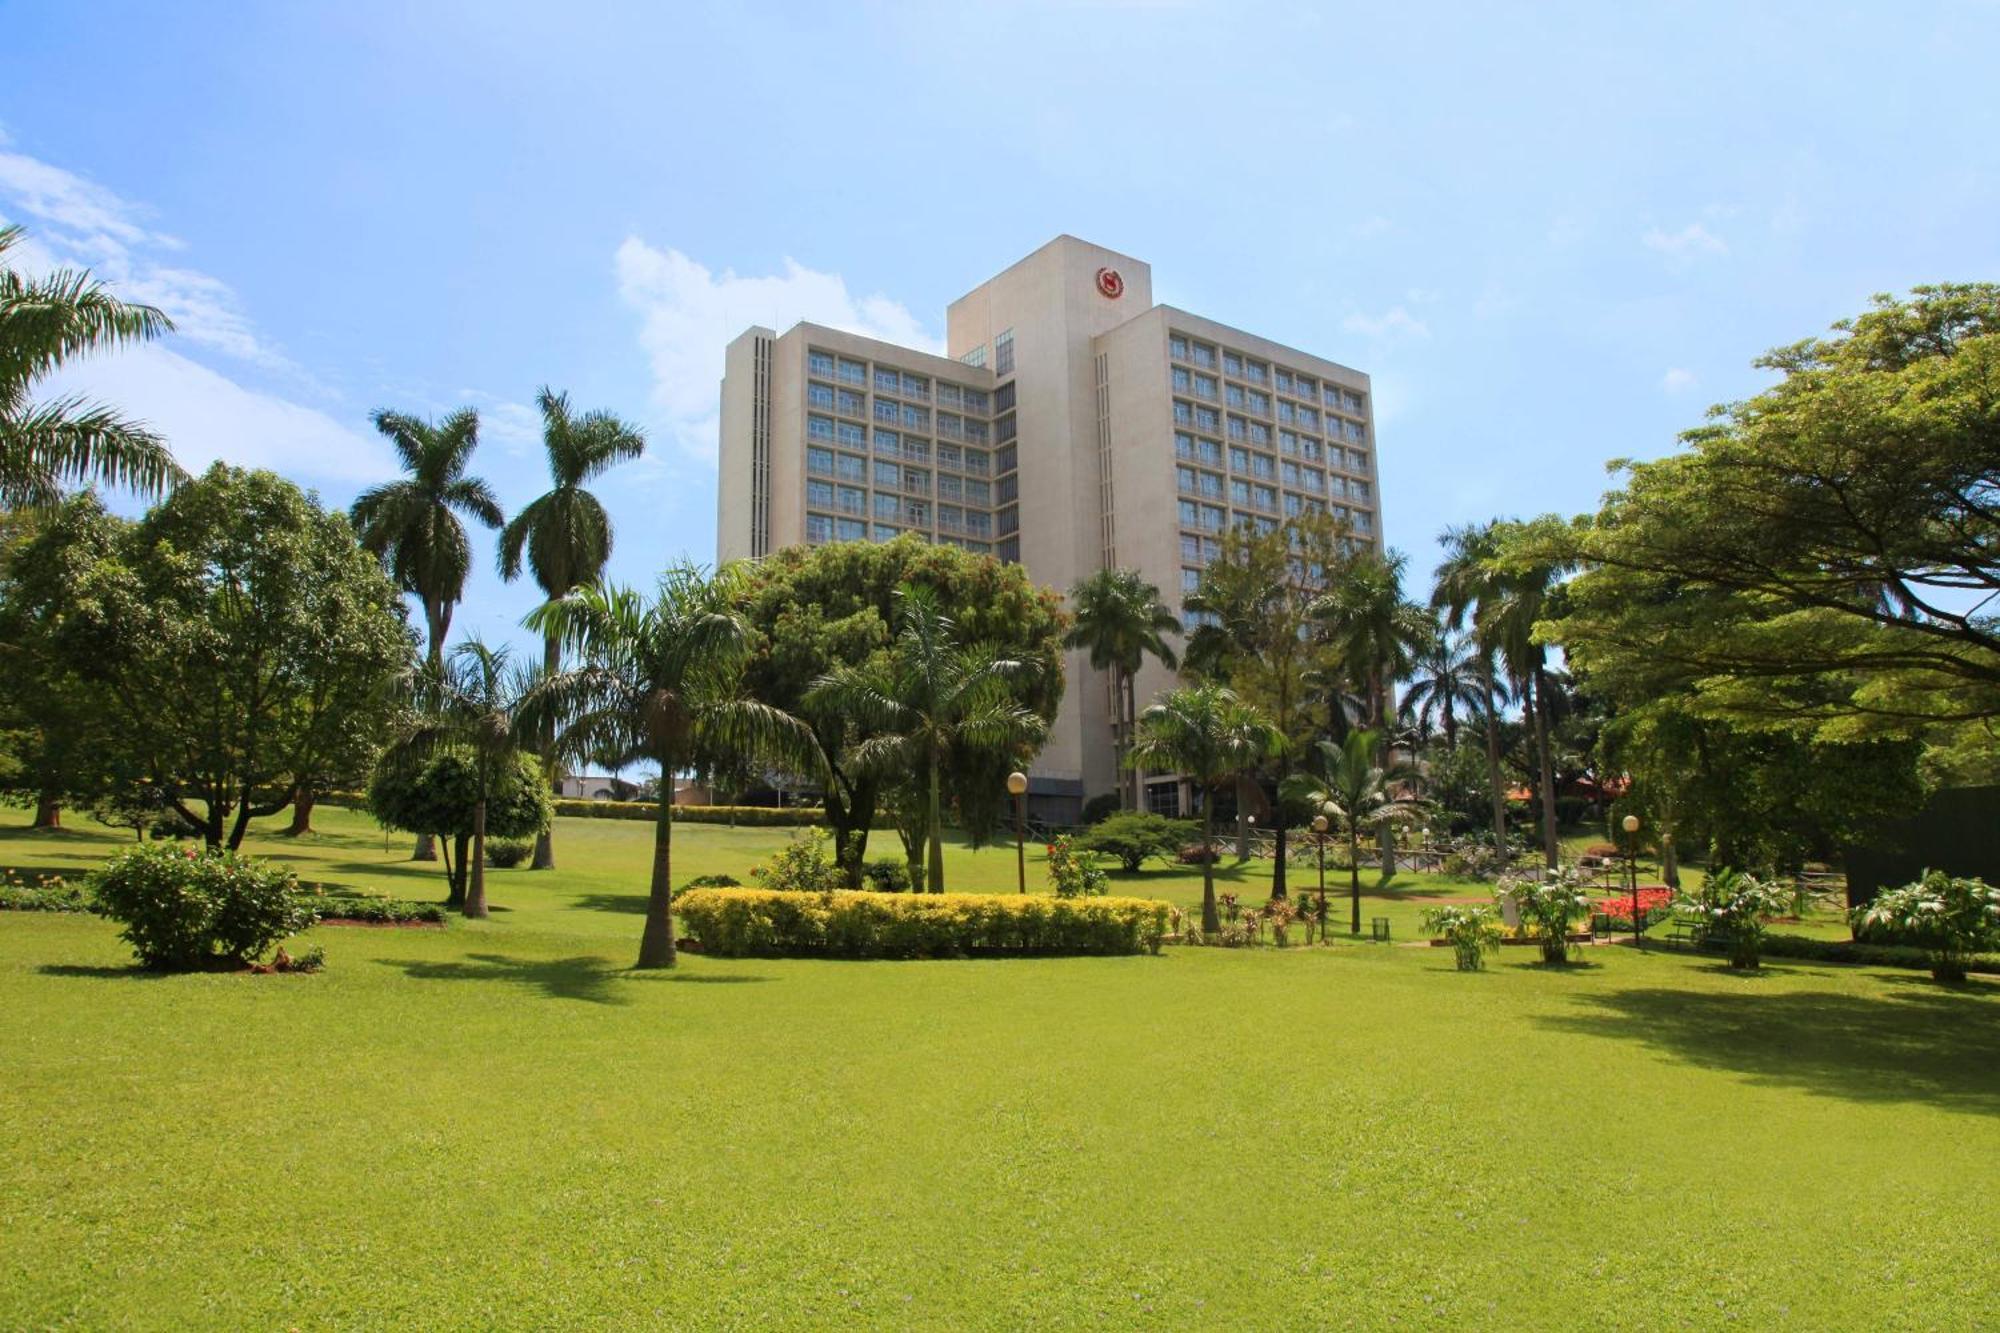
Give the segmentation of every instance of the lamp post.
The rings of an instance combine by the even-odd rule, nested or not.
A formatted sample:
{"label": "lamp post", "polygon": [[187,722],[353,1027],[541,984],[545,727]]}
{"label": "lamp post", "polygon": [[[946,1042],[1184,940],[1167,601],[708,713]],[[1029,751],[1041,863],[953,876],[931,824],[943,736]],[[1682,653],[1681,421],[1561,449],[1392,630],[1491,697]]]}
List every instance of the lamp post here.
{"label": "lamp post", "polygon": [[1318,814],[1312,820],[1310,826],[1315,836],[1317,847],[1318,873],[1318,915],[1323,933],[1326,916],[1325,871],[1324,851],[1325,837],[1329,824],[1325,814]]}
{"label": "lamp post", "polygon": [[1007,789],[1015,800],[1017,843],[1017,886],[1019,894],[1025,894],[1025,796],[1028,786],[1028,777],[1018,770],[1009,774],[1006,780]]}
{"label": "lamp post", "polygon": [[1643,923],[1640,916],[1636,867],[1637,835],[1641,822],[1636,815],[1628,814],[1620,821],[1626,835],[1628,867],[1628,882],[1631,898],[1635,947],[1643,950]]}

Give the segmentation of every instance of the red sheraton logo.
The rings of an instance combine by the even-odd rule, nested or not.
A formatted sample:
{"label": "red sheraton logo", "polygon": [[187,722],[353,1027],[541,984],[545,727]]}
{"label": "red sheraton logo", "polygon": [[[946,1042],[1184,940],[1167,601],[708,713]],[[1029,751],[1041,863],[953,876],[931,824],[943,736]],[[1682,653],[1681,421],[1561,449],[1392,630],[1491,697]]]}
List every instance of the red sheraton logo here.
{"label": "red sheraton logo", "polygon": [[1095,279],[1096,285],[1101,294],[1110,299],[1117,299],[1123,294],[1124,283],[1120,274],[1114,268],[1102,267],[1096,271]]}

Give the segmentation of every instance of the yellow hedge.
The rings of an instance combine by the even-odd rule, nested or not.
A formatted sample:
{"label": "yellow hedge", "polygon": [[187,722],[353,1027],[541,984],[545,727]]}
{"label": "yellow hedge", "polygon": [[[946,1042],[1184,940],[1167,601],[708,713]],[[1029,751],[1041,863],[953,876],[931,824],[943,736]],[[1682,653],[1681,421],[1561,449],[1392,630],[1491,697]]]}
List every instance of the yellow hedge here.
{"label": "yellow hedge", "polygon": [[960,894],[888,894],[858,891],[811,893],[726,888],[686,890],[675,899],[683,924],[703,952],[724,956],[810,956],[848,958],[935,958],[1026,954],[1112,955],[1157,952],[1168,927],[1169,906],[1155,900],[1115,897],[1060,899],[1040,896]]}

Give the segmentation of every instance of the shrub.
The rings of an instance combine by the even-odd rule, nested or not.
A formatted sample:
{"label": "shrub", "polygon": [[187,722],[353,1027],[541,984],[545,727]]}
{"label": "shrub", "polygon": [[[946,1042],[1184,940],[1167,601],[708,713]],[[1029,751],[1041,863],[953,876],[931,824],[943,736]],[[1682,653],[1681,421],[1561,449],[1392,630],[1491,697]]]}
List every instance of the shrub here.
{"label": "shrub", "polygon": [[533,843],[525,840],[512,839],[490,840],[486,845],[486,852],[489,865],[504,869],[513,869],[529,859],[533,850]]}
{"label": "shrub", "polygon": [[83,912],[91,910],[91,904],[80,887],[70,884],[62,875],[45,873],[37,876],[32,886],[24,883],[18,871],[10,868],[0,873],[0,910],[66,912]]}
{"label": "shrub", "polygon": [[1073,839],[1067,835],[1057,835],[1047,846],[1047,869],[1052,890],[1058,898],[1101,896],[1105,891],[1107,876],[1088,854],[1077,850]]}
{"label": "shrub", "polygon": [[864,875],[873,891],[891,894],[909,892],[911,885],[908,865],[902,860],[892,858],[879,858],[865,866]]}
{"label": "shrub", "polygon": [[[1762,952],[1766,956],[1814,962],[1890,967],[1914,970],[1930,970],[1933,965],[1932,953],[1916,946],[1873,944],[1861,941],[1840,941],[1774,932],[1765,935]],[[1963,954],[1965,967],[1968,972],[2000,975],[2000,953]]]}
{"label": "shrub", "polygon": [[1113,955],[1157,952],[1170,918],[1168,904],[1152,900],[1108,897],[1060,899],[1035,896],[964,894],[898,895],[842,891],[806,894],[754,889],[707,889],[690,892],[680,900],[681,920],[704,952],[725,956],[802,956],[899,959],[1008,955]]}
{"label": "shrub", "polygon": [[1119,795],[1114,793],[1101,793],[1088,799],[1083,805],[1080,817],[1082,823],[1087,826],[1093,826],[1120,812],[1121,802]]}
{"label": "shrub", "polygon": [[1196,841],[1182,846],[1174,856],[1179,864],[1198,865],[1219,862],[1222,858],[1222,850],[1215,844]]}
{"label": "shrub", "polygon": [[1563,964],[1568,960],[1568,939],[1574,920],[1588,920],[1590,900],[1578,871],[1572,865],[1548,870],[1539,878],[1523,875],[1507,875],[1500,880],[1495,899],[1511,898],[1520,912],[1524,925],[1531,925],[1539,940],[1544,963]]}
{"label": "shrub", "polygon": [[1732,968],[1757,969],[1767,918],[1789,910],[1793,897],[1792,890],[1768,884],[1747,873],[1730,868],[1722,868],[1709,875],[1701,891],[1676,898],[1675,907],[1700,917],[1703,937],[1719,937],[1728,950]]}
{"label": "shrub", "polygon": [[1957,878],[1940,871],[1929,871],[1919,881],[1881,892],[1874,901],[1853,913],[1857,934],[1866,929],[1886,929],[1926,952],[1933,977],[1940,982],[1964,982],[1968,971],[1967,956],[2000,942],[2000,891],[1975,878]]}
{"label": "shrub", "polygon": [[1457,970],[1474,971],[1483,969],[1485,955],[1498,951],[1503,932],[1503,927],[1491,908],[1475,905],[1445,905],[1425,911],[1422,918],[1425,929],[1450,943],[1454,950]]}
{"label": "shrub", "polygon": [[1076,845],[1083,850],[1102,853],[1117,860],[1126,873],[1137,873],[1147,858],[1157,857],[1165,861],[1173,858],[1189,831],[1186,824],[1156,814],[1136,812],[1119,812],[1108,816],[1080,836]]}
{"label": "shrub", "polygon": [[1508,870],[1512,859],[1509,853],[1492,847],[1489,843],[1469,838],[1457,841],[1443,858],[1442,869],[1446,875],[1456,878],[1490,882],[1496,880]]}
{"label": "shrub", "polygon": [[300,898],[317,920],[341,920],[371,924],[442,923],[447,919],[446,907],[441,903],[400,900],[342,890],[332,890],[317,885],[301,887]]}
{"label": "shrub", "polygon": [[291,955],[283,946],[279,947],[270,968],[272,972],[289,973],[313,973],[323,969],[325,960],[324,949],[315,945],[302,949],[298,955]]}
{"label": "shrub", "polygon": [[291,872],[231,853],[198,852],[191,848],[151,845],[123,851],[90,875],[90,884],[100,912],[124,924],[123,935],[145,966],[173,970],[245,965],[278,941],[310,925],[317,916],[299,894]]}
{"label": "shrub", "polygon": [[742,883],[732,875],[723,873],[699,875],[690,879],[683,885],[683,892],[697,888],[737,887]]}
{"label": "shrub", "polygon": [[769,864],[753,867],[750,874],[767,890],[786,892],[826,892],[838,886],[841,876],[827,853],[828,836],[823,829],[813,828],[796,832],[771,859]]}

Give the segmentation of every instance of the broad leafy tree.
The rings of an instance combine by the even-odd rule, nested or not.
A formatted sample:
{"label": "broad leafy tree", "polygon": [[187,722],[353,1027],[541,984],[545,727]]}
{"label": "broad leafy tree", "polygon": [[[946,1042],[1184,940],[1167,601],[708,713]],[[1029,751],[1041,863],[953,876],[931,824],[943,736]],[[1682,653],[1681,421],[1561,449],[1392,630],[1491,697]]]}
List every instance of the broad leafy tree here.
{"label": "broad leafy tree", "polygon": [[[575,588],[600,581],[613,549],[613,529],[610,516],[585,484],[616,464],[640,457],[646,445],[641,432],[606,411],[573,412],[567,396],[544,387],[536,399],[543,421],[543,439],[552,488],[526,505],[504,526],[499,542],[500,573],[509,583],[528,571],[549,602],[560,598]],[[545,829],[537,836],[533,864],[536,869],[554,868],[552,834]],[[536,739],[552,782],[557,775],[556,736],[551,731]],[[552,676],[560,668],[560,644],[552,634],[544,638],[544,671]]]}
{"label": "broad leafy tree", "polygon": [[[743,693],[742,669],[751,647],[751,631],[736,606],[738,573],[729,566],[713,575],[685,563],[665,571],[652,598],[622,587],[589,584],[535,610],[528,627],[557,637],[578,664],[543,681],[530,705],[559,720],[579,744],[630,761],[648,760],[659,768],[663,795],[671,792],[671,780],[700,754],[727,749],[812,771],[818,766],[817,749],[811,731],[795,717]],[[671,906],[672,803],[666,798],[658,803],[648,904],[637,967],[671,967],[676,955]]]}
{"label": "broad leafy tree", "polygon": [[1159,589],[1132,570],[1109,568],[1098,571],[1075,585],[1070,596],[1074,624],[1065,640],[1065,646],[1087,650],[1092,668],[1110,672],[1118,717],[1114,720],[1114,746],[1121,776],[1121,799],[1129,810],[1139,808],[1138,774],[1122,763],[1137,724],[1135,677],[1149,656],[1171,669],[1178,665],[1177,655],[1167,638],[1180,634],[1181,621],[1161,598]]}
{"label": "broad leafy tree", "polygon": [[840,713],[870,734],[852,751],[855,766],[879,773],[920,773],[928,863],[924,887],[933,894],[945,891],[942,845],[944,774],[955,758],[972,752],[1026,759],[1046,737],[1047,722],[1018,699],[1011,683],[1035,670],[1030,664],[997,654],[991,647],[966,642],[932,590],[913,583],[900,592],[895,636],[886,654],[860,666],[841,667],[818,679],[805,697],[806,708],[813,714]]}
{"label": "broad leafy tree", "polygon": [[163,440],[149,428],[109,407],[72,395],[38,401],[33,394],[38,384],[74,358],[155,338],[174,327],[162,312],[150,306],[119,301],[84,271],[64,269],[33,277],[20,270],[13,259],[24,237],[20,226],[0,225],[0,506],[47,508],[58,503],[66,487],[94,484],[127,488],[154,497],[183,477]]}
{"label": "broad leafy tree", "polygon": [[484,793],[483,825],[488,838],[528,838],[549,824],[554,810],[538,763],[522,752],[489,767],[483,786],[476,758],[466,750],[448,744],[441,746],[393,745],[381,758],[366,788],[370,811],[387,827],[435,836],[440,842],[448,887],[446,905],[455,909],[466,906],[473,853],[475,807]]}
{"label": "broad leafy tree", "polygon": [[1214,794],[1281,754],[1285,744],[1283,733],[1266,715],[1242,701],[1233,691],[1212,681],[1168,691],[1142,713],[1135,741],[1126,761],[1140,767],[1181,773],[1200,790],[1202,807],[1203,931],[1211,933],[1221,930],[1214,887]]}

